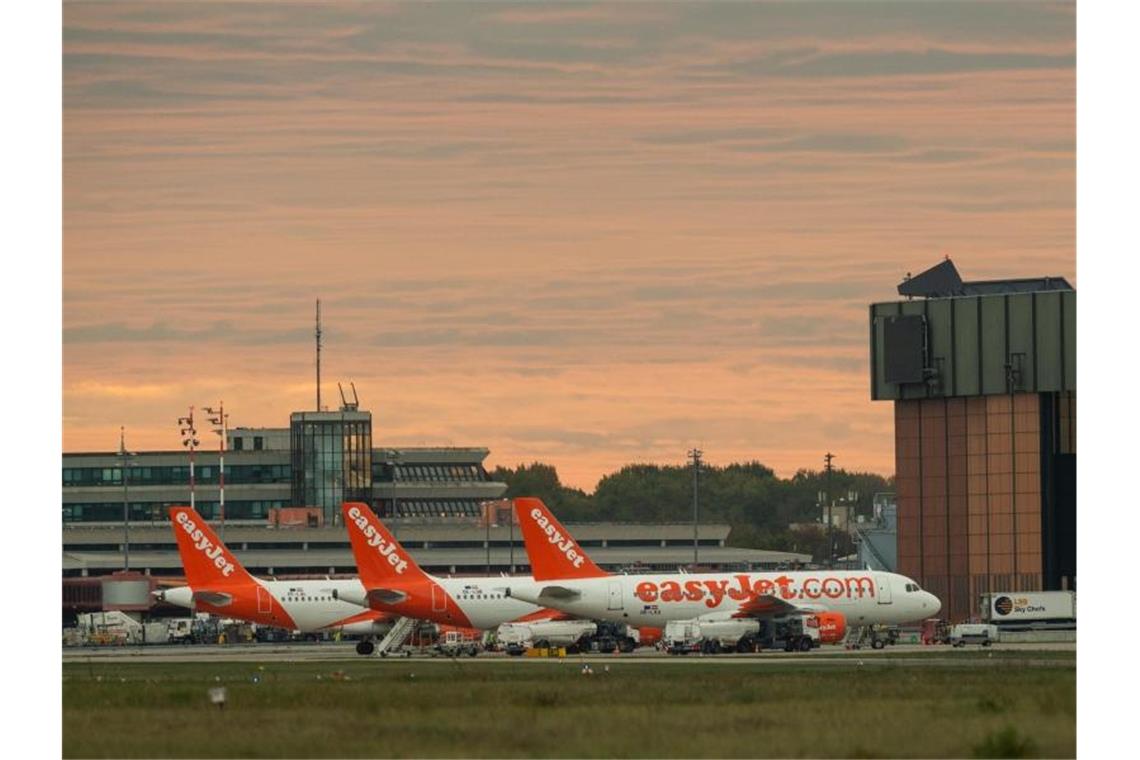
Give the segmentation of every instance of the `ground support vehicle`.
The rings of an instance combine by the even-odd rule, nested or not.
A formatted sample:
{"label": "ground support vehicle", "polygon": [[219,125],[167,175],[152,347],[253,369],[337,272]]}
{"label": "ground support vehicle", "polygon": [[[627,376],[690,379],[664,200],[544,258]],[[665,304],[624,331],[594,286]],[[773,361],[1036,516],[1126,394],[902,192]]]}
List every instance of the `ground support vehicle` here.
{"label": "ground support vehicle", "polygon": [[999,628],[995,625],[986,623],[964,623],[953,626],[950,632],[949,643],[955,647],[962,647],[968,644],[979,644],[985,648],[1000,640]]}
{"label": "ground support vehicle", "polygon": [[950,627],[946,620],[938,618],[931,618],[923,621],[921,632],[921,640],[923,644],[928,645],[949,643]]}
{"label": "ground support vehicle", "polygon": [[857,630],[854,641],[847,646],[851,649],[860,649],[868,646],[873,649],[879,650],[888,645],[895,645],[899,637],[899,628],[895,626],[871,625],[869,626],[862,626]]}
{"label": "ground support vehicle", "polygon": [[452,630],[442,633],[431,646],[429,650],[432,656],[443,655],[453,657],[464,655],[474,658],[482,648],[481,642],[469,633]]}
{"label": "ground support vehicle", "polygon": [[1066,623],[1076,623],[1076,594],[1072,591],[1040,591],[1038,592],[1001,592],[982,594],[979,599],[979,607],[982,622],[1011,626],[1021,623],[1051,623],[1057,626]]}
{"label": "ground support vehicle", "polygon": [[530,648],[547,649],[561,647],[569,648],[578,645],[582,639],[596,634],[598,627],[594,622],[582,620],[547,620],[528,623],[504,623],[496,630],[496,639],[498,646],[512,656],[520,656]]}
{"label": "ground support vehicle", "polygon": [[808,616],[793,616],[785,620],[773,621],[772,648],[783,648],[786,652],[801,651],[808,651],[821,645],[820,634],[818,625],[811,625],[812,619]]}
{"label": "ground support vehicle", "polygon": [[787,651],[807,651],[820,646],[821,641],[818,623],[810,616],[795,615],[782,618],[758,620],[754,618],[731,618],[720,620],[704,620],[672,621],[667,623],[663,637],[664,647],[670,654],[687,654],[693,652],[712,654],[727,652],[753,652],[765,649],[783,649]]}
{"label": "ground support vehicle", "polygon": [[604,653],[619,651],[625,653],[633,652],[641,640],[637,629],[615,621],[595,621],[595,632],[586,634],[571,646],[579,651],[593,651]]}

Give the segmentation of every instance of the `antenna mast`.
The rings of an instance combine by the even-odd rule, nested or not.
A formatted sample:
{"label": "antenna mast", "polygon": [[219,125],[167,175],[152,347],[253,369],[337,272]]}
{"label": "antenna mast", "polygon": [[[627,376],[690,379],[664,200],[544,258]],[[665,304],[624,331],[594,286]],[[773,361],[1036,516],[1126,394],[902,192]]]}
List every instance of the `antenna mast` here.
{"label": "antenna mast", "polygon": [[320,372],[320,361],[321,341],[322,333],[321,328],[320,305],[320,299],[316,299],[316,326],[315,330],[316,352],[316,411],[321,411],[321,395]]}

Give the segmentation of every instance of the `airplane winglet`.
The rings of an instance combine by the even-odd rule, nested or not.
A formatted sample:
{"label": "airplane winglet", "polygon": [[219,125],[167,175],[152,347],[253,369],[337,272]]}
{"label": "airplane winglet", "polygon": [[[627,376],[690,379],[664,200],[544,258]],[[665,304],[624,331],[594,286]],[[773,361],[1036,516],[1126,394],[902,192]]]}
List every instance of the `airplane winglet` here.
{"label": "airplane winglet", "polygon": [[604,577],[610,575],[592,561],[540,499],[528,497],[514,499],[514,506],[531,566],[533,577],[537,581]]}

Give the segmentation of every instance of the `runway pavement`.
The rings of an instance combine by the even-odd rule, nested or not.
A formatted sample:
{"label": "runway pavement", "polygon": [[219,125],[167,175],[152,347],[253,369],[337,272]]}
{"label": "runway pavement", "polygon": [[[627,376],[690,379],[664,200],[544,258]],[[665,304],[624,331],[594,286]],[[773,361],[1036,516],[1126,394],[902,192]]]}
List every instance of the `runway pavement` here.
{"label": "runway pavement", "polygon": [[[654,663],[684,665],[692,663],[738,665],[746,662],[776,665],[805,664],[849,666],[854,660],[865,665],[907,664],[937,666],[1009,662],[1010,653],[1017,654],[1018,663],[1058,665],[1069,661],[1052,657],[1034,657],[1036,653],[1076,652],[1076,643],[1043,643],[1039,644],[998,644],[986,650],[976,646],[957,649],[947,646],[898,645],[880,650],[847,650],[832,645],[807,653],[771,651],[754,654],[738,654],[671,656],[653,649],[642,649],[629,654],[569,654],[564,660],[579,663]],[[107,663],[280,662],[391,661],[395,662],[445,660],[450,658],[440,655],[417,654],[410,657],[395,654],[385,658],[374,655],[367,657],[356,655],[353,643],[313,643],[214,645],[170,645],[63,648],[63,663]],[[477,664],[504,664],[521,665],[549,662],[557,658],[511,657],[499,652],[484,652],[475,657],[460,656],[456,661]],[[996,656],[978,657],[981,652]]]}

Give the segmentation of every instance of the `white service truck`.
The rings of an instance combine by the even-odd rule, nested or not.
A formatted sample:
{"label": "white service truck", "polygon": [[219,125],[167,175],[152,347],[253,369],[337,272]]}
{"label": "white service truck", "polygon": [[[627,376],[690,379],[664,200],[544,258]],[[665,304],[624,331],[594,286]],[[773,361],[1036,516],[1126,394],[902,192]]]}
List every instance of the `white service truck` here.
{"label": "white service truck", "polygon": [[710,654],[735,651],[740,652],[753,651],[756,647],[780,649],[787,651],[808,651],[821,645],[819,627],[806,624],[806,616],[794,615],[786,618],[761,621],[748,618],[732,618],[716,620],[697,619],[667,622],[663,635],[664,647],[670,654],[687,654],[691,652]]}
{"label": "white service truck", "polygon": [[949,643],[955,647],[961,647],[972,643],[987,647],[1000,640],[1000,631],[996,625],[984,623],[962,623],[952,627],[949,636]]}
{"label": "white service truck", "polygon": [[597,626],[594,622],[585,620],[549,620],[524,623],[504,623],[496,630],[496,641],[500,647],[510,655],[521,655],[529,648],[569,647],[575,645],[585,637],[593,636],[597,631]]}
{"label": "white service truck", "polygon": [[1008,627],[1012,624],[1020,624],[1059,625],[1075,623],[1076,617],[1076,594],[1072,591],[1039,591],[1037,592],[1005,592],[981,594],[979,605],[983,621]]}

